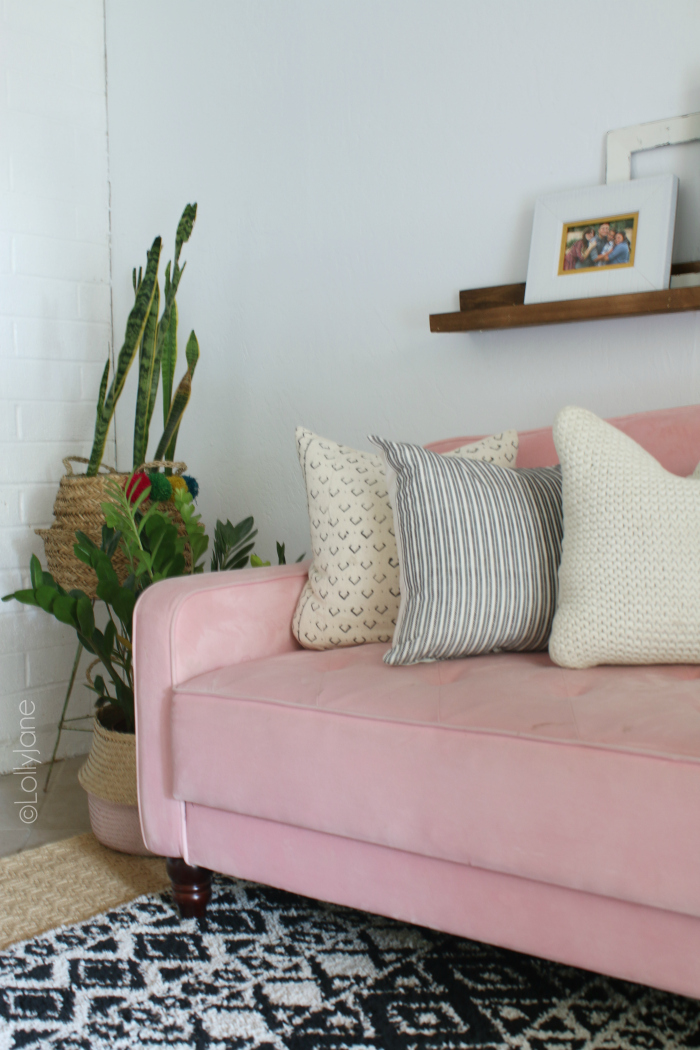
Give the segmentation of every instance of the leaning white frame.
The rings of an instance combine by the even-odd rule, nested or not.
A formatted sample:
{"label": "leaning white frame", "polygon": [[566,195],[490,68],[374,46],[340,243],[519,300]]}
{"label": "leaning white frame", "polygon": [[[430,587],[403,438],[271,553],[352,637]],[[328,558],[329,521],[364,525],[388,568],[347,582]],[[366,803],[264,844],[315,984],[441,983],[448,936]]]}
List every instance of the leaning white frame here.
{"label": "leaning white frame", "polygon": [[700,111],[677,117],[631,126],[625,128],[609,131],[606,138],[606,181],[608,185],[619,182],[631,180],[632,154],[668,145],[678,145],[700,140]]}
{"label": "leaning white frame", "polygon": [[[678,176],[666,175],[552,194],[539,198],[536,203],[525,293],[524,304],[580,299],[665,289],[669,284],[674,225],[678,188]],[[563,225],[633,212],[640,213],[633,266],[606,271],[602,269],[558,274]]]}

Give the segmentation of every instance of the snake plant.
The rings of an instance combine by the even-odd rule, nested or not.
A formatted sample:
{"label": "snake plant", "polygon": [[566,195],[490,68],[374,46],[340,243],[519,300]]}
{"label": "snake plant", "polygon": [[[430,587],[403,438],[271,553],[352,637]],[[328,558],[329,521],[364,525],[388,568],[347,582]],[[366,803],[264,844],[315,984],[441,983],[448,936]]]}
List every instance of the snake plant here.
{"label": "snake plant", "polygon": [[[173,262],[166,265],[165,274],[163,314],[158,322],[158,303],[152,308],[153,322],[146,325],[141,342],[139,382],[135,420],[133,452],[133,468],[137,469],[146,459],[150,428],[161,370],[163,374],[164,433],[156,453],[156,459],[173,459],[178,426],[188,402],[194,366],[190,366],[189,341],[187,350],[188,370],[183,380],[187,379],[187,395],[178,388],[174,399],[172,395],[173,379],[177,357],[177,315],[176,295],[186,263],[180,266],[180,256],[183,245],[189,240],[196,217],[197,204],[188,204],[184,210],[177,227]],[[170,414],[176,400],[178,412],[170,423]],[[133,278],[135,291],[138,295],[139,282],[134,271]],[[197,345],[195,363],[200,353]],[[193,332],[189,339],[197,342]]]}
{"label": "snake plant", "polygon": [[161,296],[158,274],[162,244],[160,236],[156,238],[148,254],[145,270],[134,270],[132,277],[135,301],[127,321],[125,338],[117,360],[116,371],[108,392],[110,363],[108,358],[102,377],[98,398],[94,440],[87,472],[88,477],[96,474],[102,460],[108,430],[128,373],[138,350],[139,354],[139,375],[134,427],[133,464],[135,469],[146,460],[150,429],[161,373],[163,377],[164,432],[155,458],[173,458],[179,424],[189,399],[192,378],[200,350],[193,331],[187,345],[187,371],[173,397],[173,380],[177,357],[177,313],[176,296],[186,263],[180,264],[181,249],[191,235],[197,212],[197,203],[186,205],[177,227],[174,258],[166,265],[162,312],[160,317]]}
{"label": "snake plant", "polygon": [[143,337],[147,326],[157,285],[157,277],[162,243],[160,237],[156,237],[148,254],[146,269],[136,293],[135,303],[128,317],[124,342],[118,356],[116,369],[108,394],[107,387],[109,375],[109,358],[106,364],[102,378],[98,398],[93,446],[86,472],[87,476],[95,476],[102,461],[107,434],[117,403],[123,389],[127,375]]}

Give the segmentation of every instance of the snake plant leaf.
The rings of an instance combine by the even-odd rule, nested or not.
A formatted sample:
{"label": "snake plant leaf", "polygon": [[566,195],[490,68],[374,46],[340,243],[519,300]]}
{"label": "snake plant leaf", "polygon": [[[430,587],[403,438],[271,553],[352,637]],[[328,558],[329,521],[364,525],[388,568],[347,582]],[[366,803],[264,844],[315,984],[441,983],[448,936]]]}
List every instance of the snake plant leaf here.
{"label": "snake plant leaf", "polygon": [[[163,312],[158,327],[156,347],[157,359],[162,360],[164,345],[171,334],[171,322],[172,312],[177,308],[175,299],[186,264],[179,266],[179,256],[182,246],[190,237],[196,215],[196,205],[187,205],[180,220],[176,237],[176,253],[171,277],[171,265],[170,260],[166,266],[165,275],[165,290]],[[171,406],[170,397],[166,402],[164,398],[164,426]],[[170,396],[172,396],[172,383],[174,378],[175,360],[173,360],[170,387]],[[177,318],[175,324],[175,332],[177,324]]]}
{"label": "snake plant leaf", "polygon": [[94,441],[86,474],[95,477],[102,459],[108,430],[118,399],[122,392],[126,378],[139,346],[147,323],[155,290],[162,243],[161,238],[156,237],[148,254],[146,270],[136,295],[136,299],[127,321],[125,339],[119,354],[115,373],[110,388],[103,405],[96,418]]}
{"label": "snake plant leaf", "polygon": [[188,339],[185,352],[188,368],[192,377],[193,375],[200,355],[199,344],[193,329]]}
{"label": "snake plant leaf", "polygon": [[105,400],[109,375],[110,361],[108,352],[108,357],[105,366],[102,377],[98,396],[97,411],[98,415],[103,409]]}
{"label": "snake plant leaf", "polygon": [[[171,405],[174,376],[177,359],[177,338],[178,316],[177,303],[173,301],[168,327],[165,337],[162,354],[161,366],[163,381],[163,424],[167,426],[167,420]],[[166,295],[167,293],[167,281],[166,283]]]}
{"label": "snake plant leaf", "polygon": [[155,358],[151,381],[151,387],[146,424],[146,435],[144,451],[144,460],[146,455],[151,422],[155,406],[161,370],[161,359],[163,346],[163,342],[156,342]]}
{"label": "snake plant leaf", "polygon": [[[190,381],[193,376],[200,354],[199,345],[194,330],[190,334],[186,347],[186,357],[188,365],[188,372],[190,376]],[[179,432],[179,422],[178,422],[165,453],[166,460],[173,461],[175,456],[175,450],[177,439]]]}
{"label": "snake plant leaf", "polygon": [[160,362],[156,360],[156,348],[160,294],[157,280],[140,346],[139,375],[133,446],[133,469],[136,470],[146,459],[150,422],[156,395],[160,370]]}
{"label": "snake plant leaf", "polygon": [[191,235],[197,212],[197,203],[186,205],[179,222],[176,233],[175,250],[175,269],[177,269],[180,253],[183,244],[187,242]]}
{"label": "snake plant leaf", "polygon": [[155,454],[155,460],[163,459],[166,449],[172,448],[174,453],[174,439],[191,394],[191,375],[188,369],[183,377],[174,396],[164,431]]}

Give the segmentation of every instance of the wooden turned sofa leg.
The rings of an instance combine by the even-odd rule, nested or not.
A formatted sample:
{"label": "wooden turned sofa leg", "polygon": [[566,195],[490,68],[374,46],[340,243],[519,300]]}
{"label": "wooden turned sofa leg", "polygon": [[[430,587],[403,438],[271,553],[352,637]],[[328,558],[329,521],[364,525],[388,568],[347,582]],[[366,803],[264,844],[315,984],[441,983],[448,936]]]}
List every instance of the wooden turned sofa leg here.
{"label": "wooden turned sofa leg", "polygon": [[174,900],[178,907],[182,918],[200,918],[204,917],[207,905],[211,897],[211,886],[212,872],[205,868],[188,864],[181,858],[168,858],[166,865],[167,872],[171,883]]}

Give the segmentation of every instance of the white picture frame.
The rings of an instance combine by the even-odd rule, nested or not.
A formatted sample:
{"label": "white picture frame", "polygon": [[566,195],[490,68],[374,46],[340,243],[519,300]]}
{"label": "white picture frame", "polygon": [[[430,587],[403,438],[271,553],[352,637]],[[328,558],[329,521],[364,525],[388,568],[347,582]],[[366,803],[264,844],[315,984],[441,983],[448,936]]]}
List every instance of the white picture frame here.
{"label": "white picture frame", "polygon": [[610,131],[606,138],[606,183],[610,184],[622,181],[632,180],[632,158],[635,153],[665,146],[684,144],[700,140],[700,111],[663,120],[644,123]]}
{"label": "white picture frame", "polygon": [[[674,225],[678,191],[678,178],[674,174],[545,195],[536,202],[524,300],[526,304],[587,298],[661,290],[669,287]],[[576,268],[563,270],[567,239],[577,227],[594,228],[599,245],[602,239],[598,234],[605,225],[610,229],[621,224],[615,220],[627,221],[629,215],[630,240],[625,239],[628,246],[628,261],[618,265],[606,265],[612,253],[594,250],[591,259],[576,260]],[[586,232],[587,244],[591,243],[590,232]]]}

